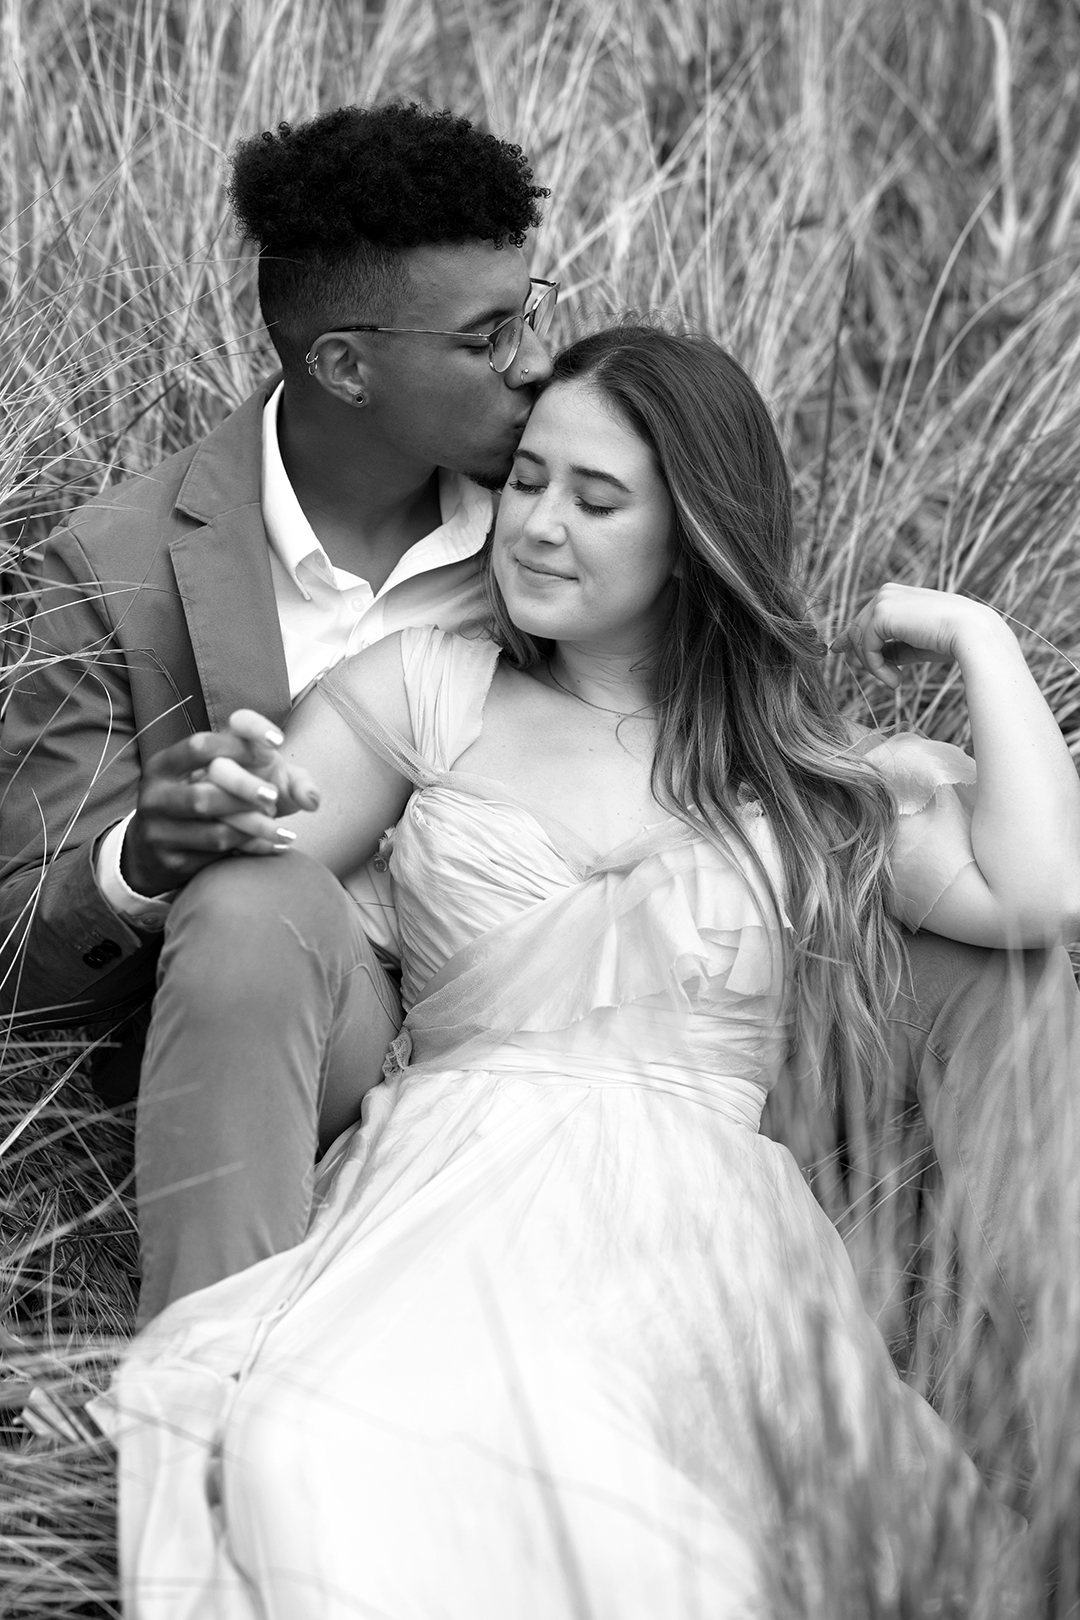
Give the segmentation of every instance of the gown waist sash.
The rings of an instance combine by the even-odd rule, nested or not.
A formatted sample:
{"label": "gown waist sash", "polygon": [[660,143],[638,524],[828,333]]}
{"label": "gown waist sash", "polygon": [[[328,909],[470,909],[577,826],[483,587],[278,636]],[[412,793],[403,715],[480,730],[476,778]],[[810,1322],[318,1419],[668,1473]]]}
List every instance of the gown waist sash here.
{"label": "gown waist sash", "polygon": [[680,1097],[722,1115],[728,1122],[757,1132],[766,1096],[766,1088],[747,1079],[652,1060],[607,1058],[597,1054],[578,1054],[559,1049],[503,1044],[455,1063],[452,1054],[443,1059],[445,1066],[468,1071],[489,1071],[513,1073],[542,1084],[639,1089]]}

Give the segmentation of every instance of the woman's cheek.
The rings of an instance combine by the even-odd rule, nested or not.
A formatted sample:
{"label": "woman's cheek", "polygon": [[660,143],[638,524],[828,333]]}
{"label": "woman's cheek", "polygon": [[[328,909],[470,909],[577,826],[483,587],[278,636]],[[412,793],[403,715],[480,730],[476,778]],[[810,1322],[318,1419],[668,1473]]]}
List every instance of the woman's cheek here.
{"label": "woman's cheek", "polygon": [[509,580],[510,567],[508,559],[507,549],[509,542],[509,537],[504,535],[497,526],[493,542],[492,557],[492,570],[495,581],[501,591],[505,593]]}

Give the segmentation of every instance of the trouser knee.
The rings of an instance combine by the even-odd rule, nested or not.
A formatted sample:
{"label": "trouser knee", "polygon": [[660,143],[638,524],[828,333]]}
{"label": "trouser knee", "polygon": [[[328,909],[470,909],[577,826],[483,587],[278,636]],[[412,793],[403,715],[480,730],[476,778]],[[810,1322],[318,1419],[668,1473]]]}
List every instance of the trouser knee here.
{"label": "trouser knee", "polygon": [[277,857],[252,857],[224,860],[202,870],[181,892],[170,911],[159,967],[159,985],[167,978],[176,988],[182,982],[201,997],[230,995],[240,988],[246,1003],[260,993],[277,994],[281,978],[298,955],[331,967],[338,953],[347,949],[354,927],[352,899],[326,868],[307,857],[292,853]]}
{"label": "trouser knee", "polygon": [[1067,953],[1062,948],[1013,952],[977,947],[921,932],[907,939],[907,967],[893,1020],[927,1036],[941,1059],[951,1054],[940,1046],[970,1040],[986,1055],[1010,1039],[1019,1021],[1037,1014],[1044,1017],[1048,1012],[1068,1030],[1077,1024],[1080,1006]]}

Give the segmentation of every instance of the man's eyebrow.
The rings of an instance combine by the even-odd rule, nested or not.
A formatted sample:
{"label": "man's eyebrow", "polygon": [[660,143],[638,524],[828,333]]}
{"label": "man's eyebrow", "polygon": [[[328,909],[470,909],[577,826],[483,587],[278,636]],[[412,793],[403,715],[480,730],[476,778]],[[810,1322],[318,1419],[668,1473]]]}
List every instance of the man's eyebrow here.
{"label": "man's eyebrow", "polygon": [[488,307],[479,313],[464,320],[461,328],[463,332],[479,331],[483,328],[520,314],[528,296],[527,293],[520,303],[513,305],[502,304],[495,307]]}

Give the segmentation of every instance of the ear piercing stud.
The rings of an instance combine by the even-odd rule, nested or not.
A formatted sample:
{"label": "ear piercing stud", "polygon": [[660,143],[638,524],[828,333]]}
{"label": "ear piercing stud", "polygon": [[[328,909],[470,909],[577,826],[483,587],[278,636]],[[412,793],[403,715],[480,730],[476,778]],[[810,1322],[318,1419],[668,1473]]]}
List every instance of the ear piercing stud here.
{"label": "ear piercing stud", "polygon": [[350,395],[350,403],[355,407],[362,407],[366,404],[365,395],[359,390],[353,390]]}
{"label": "ear piercing stud", "polygon": [[519,373],[522,378],[528,377],[530,368],[521,367]]}

